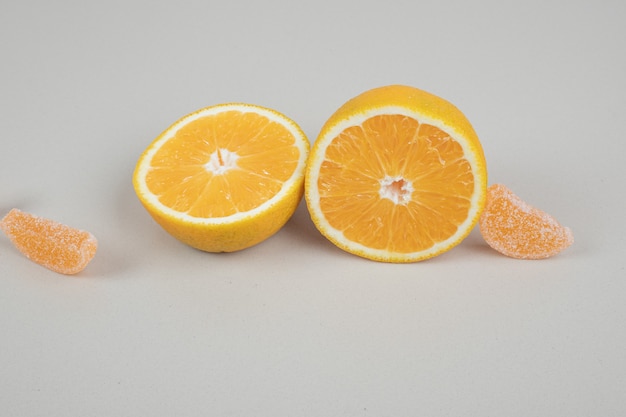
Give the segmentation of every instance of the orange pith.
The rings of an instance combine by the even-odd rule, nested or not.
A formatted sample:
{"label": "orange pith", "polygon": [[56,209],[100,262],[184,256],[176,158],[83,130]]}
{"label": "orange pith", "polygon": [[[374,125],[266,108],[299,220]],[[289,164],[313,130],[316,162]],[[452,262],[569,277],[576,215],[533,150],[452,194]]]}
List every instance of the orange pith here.
{"label": "orange pith", "polygon": [[0,227],[11,240],[15,247],[27,257],[33,261],[53,271],[65,274],[74,274],[83,270],[95,255],[97,248],[97,241],[93,235],[86,231],[73,228],[49,219],[42,218],[13,208],[0,222]]}
{"label": "orange pith", "polygon": [[[351,240],[371,248],[406,253],[424,250],[454,234],[458,226],[467,216],[474,187],[474,180],[470,165],[464,157],[462,147],[447,134],[438,128],[403,115],[391,114],[371,117],[358,126],[351,127],[341,132],[326,149],[326,159],[321,165],[318,183],[320,191],[320,205],[329,223]],[[424,227],[428,224],[437,227]]]}
{"label": "orange pith", "polygon": [[563,226],[552,216],[526,203],[505,186],[501,184],[494,184],[488,188],[486,205],[479,222],[481,234],[487,243],[498,252],[511,257],[521,259],[541,259],[553,256],[570,246],[574,241],[572,231],[568,228]]}
{"label": "orange pith", "polygon": [[[273,196],[281,189],[283,182],[289,178],[298,162],[298,153],[290,133],[281,125],[254,113],[244,113],[236,111],[229,111],[213,115],[201,117],[184,126],[156,152],[151,161],[151,168],[146,177],[146,184],[164,206],[193,217],[206,218],[224,217],[253,209]],[[269,136],[273,137],[271,141],[264,140]]]}

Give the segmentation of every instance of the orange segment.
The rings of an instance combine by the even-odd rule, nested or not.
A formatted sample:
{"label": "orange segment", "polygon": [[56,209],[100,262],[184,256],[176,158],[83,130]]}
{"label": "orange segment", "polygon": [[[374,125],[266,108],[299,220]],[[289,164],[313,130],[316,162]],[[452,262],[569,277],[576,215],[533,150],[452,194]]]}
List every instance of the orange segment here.
{"label": "orange segment", "polygon": [[172,125],[149,146],[139,159],[133,178],[135,189],[142,203],[159,224],[178,239],[196,248],[212,252],[233,251],[254,245],[276,232],[291,217],[303,194],[304,168],[309,148],[308,140],[298,126],[285,116],[273,110],[249,104],[230,103],[205,108],[184,117]]}
{"label": "orange segment", "polygon": [[480,219],[480,231],[486,242],[495,250],[510,257],[521,259],[539,259],[551,257],[559,253],[571,245],[574,240],[572,232],[569,228],[563,226],[553,217],[547,213],[527,204],[505,186],[500,184],[494,184],[488,188],[486,205]]}
{"label": "orange segment", "polygon": [[322,234],[344,250],[374,260],[393,262],[411,262],[429,258],[445,251],[456,245],[471,231],[483,206],[486,186],[486,167],[480,143],[470,124],[454,106],[444,100],[423,91],[408,86],[389,86],[368,91],[344,104],[325,124],[313,147],[307,168],[306,197],[313,221]]}
{"label": "orange segment", "polygon": [[53,271],[65,274],[74,274],[83,270],[95,255],[97,248],[97,240],[91,233],[70,227],[54,221],[29,214],[13,208],[0,222],[0,228],[7,235],[18,250],[31,260]]}

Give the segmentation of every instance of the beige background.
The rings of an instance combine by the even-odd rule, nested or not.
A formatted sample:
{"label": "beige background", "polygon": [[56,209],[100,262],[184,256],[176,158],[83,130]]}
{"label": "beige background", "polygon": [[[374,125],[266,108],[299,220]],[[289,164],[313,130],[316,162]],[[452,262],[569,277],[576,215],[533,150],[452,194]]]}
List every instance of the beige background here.
{"label": "beige background", "polygon": [[[0,4],[0,213],[15,207],[92,231],[101,242],[97,256],[80,277],[63,277],[30,263],[0,236],[0,408],[6,416],[577,416],[626,416],[626,312],[624,156],[626,5],[618,0],[587,2],[406,1],[370,2],[354,1],[176,2],[35,0]],[[368,88],[399,82],[426,89],[453,102],[470,118],[484,145],[491,183],[504,182],[526,201],[550,212],[575,232],[576,244],[558,257],[543,261],[516,261],[489,251],[477,231],[451,252],[421,264],[391,265],[366,261],[338,250],[316,232],[303,205],[284,229],[265,243],[239,253],[219,255],[197,252],[172,239],[149,218],[134,195],[130,176],[141,150],[174,120],[201,107],[233,100],[273,107],[297,121],[313,142],[323,122],[343,102]]]}

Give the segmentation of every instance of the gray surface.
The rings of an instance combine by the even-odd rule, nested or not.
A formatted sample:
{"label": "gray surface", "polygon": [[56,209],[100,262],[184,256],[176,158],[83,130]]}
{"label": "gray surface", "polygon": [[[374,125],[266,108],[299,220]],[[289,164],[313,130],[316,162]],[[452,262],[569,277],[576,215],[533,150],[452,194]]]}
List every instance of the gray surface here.
{"label": "gray surface", "polygon": [[[617,1],[587,2],[388,2],[375,5],[362,1],[312,2],[142,2],[130,0],[99,3],[61,1],[7,2],[0,7],[0,130],[0,212],[15,207],[92,231],[101,242],[97,256],[80,277],[59,276],[28,261],[0,236],[0,408],[6,416],[211,416],[626,416],[626,323],[624,155],[626,5]],[[468,116],[481,138],[489,166],[490,183],[503,182],[530,203],[548,211],[573,230],[577,242],[563,254],[545,261],[516,261],[489,251],[476,230],[458,248],[430,261],[406,265],[381,264],[354,257],[335,248],[316,232],[303,205],[282,231],[264,243],[243,252],[217,256],[192,250],[172,239],[149,218],[134,195],[130,176],[141,150],[174,120],[201,107],[238,100],[275,108],[297,121],[313,142],[323,122],[343,102],[366,89],[392,83],[415,85],[452,101]]]}

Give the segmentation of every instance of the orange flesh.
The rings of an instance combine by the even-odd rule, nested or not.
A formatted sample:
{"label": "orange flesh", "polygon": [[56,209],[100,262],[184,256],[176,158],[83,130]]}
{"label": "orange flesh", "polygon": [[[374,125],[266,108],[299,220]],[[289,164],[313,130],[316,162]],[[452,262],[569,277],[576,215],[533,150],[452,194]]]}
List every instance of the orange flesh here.
{"label": "orange flesh", "polygon": [[255,113],[244,113],[237,111],[227,111],[214,115],[202,117],[185,125],[154,154],[151,163],[152,168],[146,176],[147,186],[159,199],[162,204],[175,210],[199,218],[225,217],[240,212],[252,210],[278,193],[284,182],[290,178],[298,163],[299,152],[294,143],[292,134],[283,126]]}
{"label": "orange flesh", "polygon": [[83,270],[95,255],[97,248],[97,240],[88,232],[70,227],[51,220],[39,217],[13,209],[0,221],[0,227],[20,252],[33,261],[51,270],[65,274],[74,274]]}
{"label": "orange flesh", "polygon": [[496,184],[488,187],[486,205],[479,221],[481,234],[487,243],[497,251],[508,256],[520,259],[541,259],[555,255],[571,245],[573,241],[573,235],[570,229],[561,225],[555,218],[544,212],[527,204],[503,185]]}
{"label": "orange flesh", "polygon": [[345,129],[329,144],[319,173],[320,206],[327,220],[334,228],[343,232],[346,238],[371,248],[406,253],[424,250],[452,236],[467,217],[471,204],[470,200],[474,190],[474,179],[470,164],[465,158],[460,144],[440,129],[403,115],[380,115],[368,119],[361,125]]}

